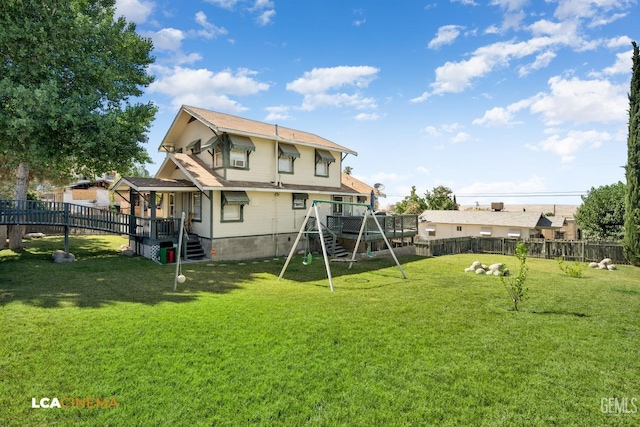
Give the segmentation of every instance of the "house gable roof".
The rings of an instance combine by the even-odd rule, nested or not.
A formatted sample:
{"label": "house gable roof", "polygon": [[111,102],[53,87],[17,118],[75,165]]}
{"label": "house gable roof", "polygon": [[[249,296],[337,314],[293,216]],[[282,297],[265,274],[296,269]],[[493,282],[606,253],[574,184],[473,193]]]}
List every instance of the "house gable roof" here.
{"label": "house gable roof", "polygon": [[314,134],[271,124],[261,122],[190,106],[182,106],[179,112],[160,145],[159,151],[163,151],[165,146],[172,142],[172,135],[181,133],[192,118],[198,120],[217,134],[226,133],[251,137],[251,136],[288,143],[336,151],[356,155],[357,152]]}
{"label": "house gable roof", "polygon": [[436,210],[425,210],[419,217],[420,221],[432,223],[468,225],[493,226],[501,226],[519,228],[558,228],[563,220],[559,222],[559,217],[554,217],[554,223],[541,213],[531,212],[515,212],[471,211]]}

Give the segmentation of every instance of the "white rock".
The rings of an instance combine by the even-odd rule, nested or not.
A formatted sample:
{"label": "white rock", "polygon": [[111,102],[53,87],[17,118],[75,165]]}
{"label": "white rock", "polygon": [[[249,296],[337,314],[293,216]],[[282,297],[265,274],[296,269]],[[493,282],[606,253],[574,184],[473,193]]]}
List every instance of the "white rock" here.
{"label": "white rock", "polygon": [[71,253],[67,253],[63,251],[57,251],[52,255],[53,257],[53,262],[56,263],[69,263],[74,262],[75,258],[75,256]]}
{"label": "white rock", "polygon": [[486,273],[486,275],[493,275],[493,271],[491,270],[487,270]]}
{"label": "white rock", "polygon": [[483,268],[479,268],[475,270],[475,273],[478,274],[485,274],[485,270]]}
{"label": "white rock", "polygon": [[470,267],[467,268],[466,267],[464,271],[467,272],[473,272],[474,270],[474,268]]}
{"label": "white rock", "polygon": [[607,265],[601,262],[601,263],[598,264],[598,268],[601,269],[607,269]]}
{"label": "white rock", "polygon": [[596,262],[590,262],[589,264],[589,268],[598,268],[599,264]]}
{"label": "white rock", "polygon": [[612,260],[610,258],[606,258],[604,259],[599,263],[603,264],[608,265],[612,263]]}
{"label": "white rock", "polygon": [[481,267],[482,269],[487,270],[488,268],[489,267],[485,264],[482,264]]}
{"label": "white rock", "polygon": [[26,233],[23,238],[29,240],[33,239],[40,238],[44,237],[46,235],[43,233]]}
{"label": "white rock", "polygon": [[495,263],[491,265],[490,264],[489,269],[491,271],[497,271],[501,269],[503,265],[502,263]]}
{"label": "white rock", "polygon": [[608,270],[616,270],[617,268],[615,264],[608,264],[607,267]]}
{"label": "white rock", "polygon": [[498,270],[494,270],[493,273],[494,276],[500,276],[502,275],[502,271]]}
{"label": "white rock", "polygon": [[478,261],[474,261],[471,266],[471,268],[475,270],[475,269],[480,268],[482,264]]}

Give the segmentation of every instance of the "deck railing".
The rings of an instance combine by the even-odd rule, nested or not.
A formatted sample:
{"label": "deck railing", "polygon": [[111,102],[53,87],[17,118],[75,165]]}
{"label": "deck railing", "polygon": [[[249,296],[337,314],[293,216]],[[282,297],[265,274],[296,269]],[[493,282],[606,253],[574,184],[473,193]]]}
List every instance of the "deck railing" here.
{"label": "deck railing", "polygon": [[[418,215],[387,215],[385,216],[379,215],[375,217],[384,231],[387,238],[397,238],[414,236],[418,234]],[[357,236],[361,229],[363,218],[362,216],[343,216],[329,215],[327,218],[327,226],[337,234],[341,236],[345,236],[353,234]],[[369,235],[379,233],[379,229],[375,223],[375,219],[371,217],[367,217],[365,227],[365,233]]]}
{"label": "deck railing", "polygon": [[168,218],[144,218],[93,207],[61,202],[36,201],[32,200],[12,200],[0,199],[0,225],[36,225],[59,226],[70,228],[79,228],[96,230],[110,233],[130,235],[155,239],[168,239],[176,237],[178,232],[180,219]]}

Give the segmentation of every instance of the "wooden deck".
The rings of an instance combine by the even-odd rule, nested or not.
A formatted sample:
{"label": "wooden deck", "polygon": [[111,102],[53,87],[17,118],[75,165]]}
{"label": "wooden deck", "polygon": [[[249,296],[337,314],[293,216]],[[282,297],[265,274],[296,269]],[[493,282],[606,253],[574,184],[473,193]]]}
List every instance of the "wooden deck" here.
{"label": "wooden deck", "polygon": [[24,201],[0,199],[0,225],[44,225],[65,227],[65,237],[69,228],[82,228],[154,240],[163,239],[172,239],[177,237],[180,219],[170,218],[145,218],[98,208],[63,202],[34,201],[30,200]]}
{"label": "wooden deck", "polygon": [[[385,234],[388,239],[394,239],[411,238],[418,235],[418,215],[388,215],[384,216],[380,215],[374,219],[370,217],[367,220],[362,238],[363,241],[370,241],[383,240],[380,231],[375,223],[376,218]],[[363,216],[335,216],[331,215],[327,217],[327,226],[337,237],[356,240],[362,226]]]}

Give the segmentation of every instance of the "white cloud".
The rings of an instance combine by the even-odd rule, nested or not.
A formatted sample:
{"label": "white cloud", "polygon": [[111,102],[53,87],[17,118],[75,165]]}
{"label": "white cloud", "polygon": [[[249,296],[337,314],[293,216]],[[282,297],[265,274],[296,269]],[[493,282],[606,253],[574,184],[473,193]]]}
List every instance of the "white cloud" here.
{"label": "white cloud", "polygon": [[453,3],[460,3],[464,5],[468,5],[477,6],[478,4],[473,0],[450,0],[452,4]]}
{"label": "white cloud", "polygon": [[444,45],[448,45],[453,43],[460,34],[460,30],[465,28],[458,25],[446,25],[440,27],[437,32],[436,36],[428,43],[428,48],[433,49],[437,49]]}
{"label": "white cloud", "polygon": [[534,99],[525,99],[511,104],[505,108],[501,107],[495,107],[489,110],[487,110],[482,118],[473,120],[472,124],[488,126],[507,126],[522,123],[514,120],[514,114],[530,106]]}
{"label": "white cloud", "polygon": [[216,38],[220,35],[226,35],[227,31],[225,28],[219,27],[209,22],[205,13],[201,11],[196,13],[195,18],[196,22],[202,26],[203,30],[198,31],[198,35],[199,35],[208,39]]}
{"label": "white cloud", "polygon": [[223,9],[232,10],[239,1],[240,0],[205,0],[205,1]]}
{"label": "white cloud", "polygon": [[532,63],[519,68],[519,75],[522,77],[528,75],[532,71],[544,68],[548,66],[551,62],[557,55],[551,51],[547,51],[536,56],[536,60]]}
{"label": "white cloud", "polygon": [[632,60],[633,50],[629,50],[628,52],[618,53],[616,56],[616,61],[612,66],[604,68],[601,73],[595,72],[590,75],[594,77],[609,76],[619,74],[631,74],[632,64]]}
{"label": "white cloud", "polygon": [[426,133],[430,136],[436,137],[441,136],[441,135],[440,131],[439,133],[436,127],[432,126],[427,126],[422,130],[420,131]]}
{"label": "white cloud", "polygon": [[477,197],[481,200],[483,194],[494,194],[515,193],[519,193],[517,194],[545,191],[544,179],[538,176],[534,175],[524,181],[510,181],[512,180],[493,182],[476,182],[461,188],[456,191],[458,199],[465,197]]}
{"label": "white cloud", "polygon": [[155,2],[151,1],[137,0],[116,0],[116,16],[124,16],[129,21],[140,23],[145,23],[155,7]]}
{"label": "white cloud", "polygon": [[185,38],[185,34],[180,30],[172,28],[164,28],[154,33],[149,33],[145,34],[153,40],[154,49],[170,51],[177,51],[181,49],[182,42]]}
{"label": "white cloud", "polygon": [[606,42],[606,46],[611,49],[617,48],[620,47],[627,47],[631,45],[632,41],[628,36],[621,36],[619,37],[610,39]]}
{"label": "white cloud", "polygon": [[501,7],[510,11],[519,10],[529,2],[529,0],[493,0],[489,3],[492,5]]}
{"label": "white cloud", "polygon": [[276,14],[276,10],[271,9],[261,13],[256,19],[256,21],[260,26],[264,26],[269,24],[272,23],[274,18]]}
{"label": "white cloud", "polygon": [[280,120],[291,120],[295,118],[289,114],[290,107],[286,106],[273,106],[271,107],[266,107],[265,110],[269,113],[264,120],[267,122],[274,122]]}
{"label": "white cloud", "polygon": [[418,173],[425,175],[429,175],[430,173],[430,171],[426,168],[422,166],[420,166],[416,169]]}
{"label": "white cloud", "polygon": [[470,135],[464,132],[460,132],[455,135],[455,136],[451,138],[451,142],[455,144],[455,143],[459,143],[467,141],[470,139]]}
{"label": "white cloud", "polygon": [[625,0],[564,0],[559,2],[554,14],[555,17],[561,20],[580,18],[594,18],[594,20],[601,19],[601,14],[609,12],[616,9],[620,9],[632,4],[632,2]]}
{"label": "white cloud", "polygon": [[359,121],[373,121],[377,120],[381,117],[379,114],[375,113],[361,113],[357,115],[354,118]]}
{"label": "white cloud", "polygon": [[445,132],[452,133],[461,128],[461,126],[459,123],[455,122],[450,124],[445,124],[441,125],[441,129],[445,131]]}
{"label": "white cloud", "polygon": [[566,163],[573,161],[576,153],[583,145],[587,144],[594,148],[600,147],[603,143],[612,139],[611,135],[607,132],[599,132],[594,130],[584,131],[573,130],[569,132],[563,139],[559,134],[555,134],[540,142],[534,147],[544,151],[548,151],[561,157],[561,162]]}
{"label": "white cloud", "polygon": [[350,106],[358,109],[373,108],[377,106],[374,99],[363,97],[358,93],[350,94],[342,92],[334,93],[328,93],[332,91],[342,90],[346,87],[353,87],[357,89],[366,88],[370,82],[377,77],[378,68],[367,66],[339,66],[331,68],[315,68],[311,71],[305,72],[303,76],[286,85],[287,89],[304,95],[302,109],[311,110],[321,106],[331,106],[335,107]]}
{"label": "white cloud", "polygon": [[627,100],[627,88],[623,85],[614,85],[607,80],[584,80],[573,78],[569,80],[556,76],[549,79],[550,92],[538,95],[529,110],[533,113],[541,114],[547,125],[553,125],[567,121],[578,123],[594,122],[605,123],[622,121],[626,120]]}
{"label": "white cloud", "polygon": [[148,92],[153,93],[160,93],[168,96],[172,99],[171,104],[176,109],[185,104],[194,105],[205,108],[213,108],[217,110],[236,113],[247,110],[236,101],[229,98],[229,96],[249,96],[269,89],[269,85],[258,81],[253,78],[256,72],[245,69],[239,69],[234,72],[227,69],[216,73],[206,69],[197,69],[178,67],[153,67],[157,78],[149,87]]}

